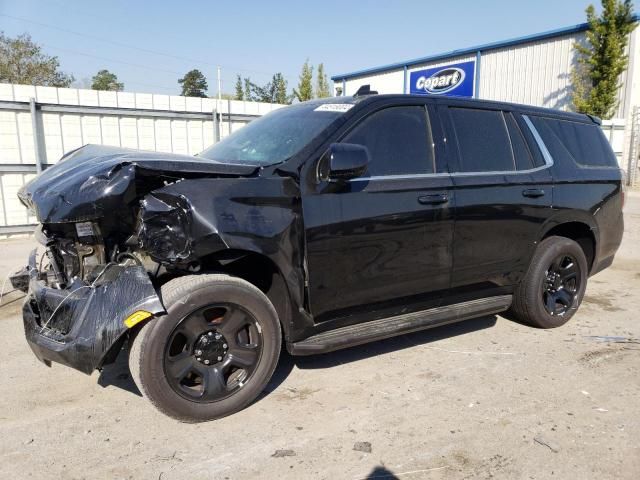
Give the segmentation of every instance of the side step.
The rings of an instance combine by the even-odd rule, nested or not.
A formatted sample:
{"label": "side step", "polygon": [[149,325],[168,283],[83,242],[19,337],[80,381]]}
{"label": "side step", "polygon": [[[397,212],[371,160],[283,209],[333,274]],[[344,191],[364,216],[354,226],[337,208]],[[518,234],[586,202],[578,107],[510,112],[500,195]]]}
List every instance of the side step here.
{"label": "side step", "polygon": [[503,295],[460,303],[402,315],[362,323],[320,333],[301,341],[288,344],[288,350],[293,355],[301,356],[325,353],[378,340],[438,326],[502,312],[508,309],[512,302],[512,295]]}

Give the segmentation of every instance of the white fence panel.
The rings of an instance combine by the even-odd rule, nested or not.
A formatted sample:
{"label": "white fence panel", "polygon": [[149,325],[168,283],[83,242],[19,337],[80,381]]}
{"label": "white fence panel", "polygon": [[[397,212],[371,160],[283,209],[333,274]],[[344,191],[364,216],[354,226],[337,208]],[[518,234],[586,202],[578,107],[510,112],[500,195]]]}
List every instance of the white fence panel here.
{"label": "white fence panel", "polygon": [[[35,221],[17,199],[16,193],[39,169],[55,163],[67,152],[89,143],[183,154],[197,154],[213,143],[217,137],[222,138],[254,119],[283,105],[223,100],[219,102],[215,99],[126,92],[116,92],[6,84],[0,83],[0,234],[29,231]],[[35,123],[32,116],[29,103],[32,99],[36,102]],[[34,143],[34,122],[39,154]]]}

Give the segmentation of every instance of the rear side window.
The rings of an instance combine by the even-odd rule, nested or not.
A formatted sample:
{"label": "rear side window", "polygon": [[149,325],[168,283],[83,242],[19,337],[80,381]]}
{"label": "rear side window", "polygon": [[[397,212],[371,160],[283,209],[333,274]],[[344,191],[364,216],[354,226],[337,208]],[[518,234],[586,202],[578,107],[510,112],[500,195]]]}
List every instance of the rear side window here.
{"label": "rear side window", "polygon": [[425,106],[402,106],[388,108],[374,113],[367,117],[345,136],[342,142],[362,145],[368,148],[370,155],[370,163],[368,169],[368,176],[380,176],[435,173],[435,157],[434,146],[429,119]]}
{"label": "rear side window", "polygon": [[450,114],[457,141],[459,153],[459,172],[499,172],[515,170],[515,163],[506,123],[502,112],[498,111],[462,108],[449,108]]}
{"label": "rear side window", "polygon": [[595,167],[618,167],[617,159],[603,133],[596,124],[586,124],[564,120],[560,120],[534,116],[529,116],[531,121],[538,131],[547,148],[554,159],[569,158],[579,165]]}

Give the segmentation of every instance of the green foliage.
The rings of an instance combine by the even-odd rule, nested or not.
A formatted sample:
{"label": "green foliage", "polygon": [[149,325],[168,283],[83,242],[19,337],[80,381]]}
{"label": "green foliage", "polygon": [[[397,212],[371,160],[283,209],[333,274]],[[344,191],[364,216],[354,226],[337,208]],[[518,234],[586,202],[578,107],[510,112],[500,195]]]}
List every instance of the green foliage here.
{"label": "green foliage", "polygon": [[288,83],[285,79],[282,73],[278,72],[273,76],[272,80],[273,96],[273,103],[284,104],[291,104],[291,99],[287,92],[287,87]]}
{"label": "green foliage", "polygon": [[[287,93],[287,82],[281,73],[275,73],[271,81],[262,86],[252,82],[248,77],[244,79],[243,100],[272,103],[291,104],[291,98]],[[239,75],[236,84],[236,92],[239,92],[238,88],[243,86]]]}
{"label": "green foliage", "polygon": [[323,63],[319,63],[317,71],[316,86],[316,98],[325,98],[331,96],[329,84],[327,76],[325,72]]}
{"label": "green foliage", "polygon": [[117,76],[105,69],[101,69],[92,79],[91,89],[96,90],[118,91],[122,91],[124,88],[124,84],[118,81]]}
{"label": "green foliage", "polygon": [[634,30],[636,24],[633,19],[633,4],[631,0],[602,0],[603,11],[598,17],[592,4],[586,10],[589,28],[586,34],[586,45],[576,43],[574,47],[578,55],[577,64],[572,73],[573,95],[573,101],[576,111],[595,115],[604,119],[609,119],[613,116],[618,105],[617,96],[620,86],[620,76],[628,67],[628,56],[626,52],[630,33]]}
{"label": "green foliage", "polygon": [[201,97],[207,97],[206,92],[208,88],[206,77],[197,69],[193,69],[186,73],[184,77],[178,80],[178,82],[182,88],[181,96]]}
{"label": "green foliage", "polygon": [[243,83],[242,79],[240,75],[237,75],[237,78],[235,88],[235,100],[243,100],[245,99],[245,95],[243,87]]}
{"label": "green foliage", "polygon": [[13,38],[5,36],[3,32],[0,32],[0,82],[41,86],[69,87],[74,80],[74,76],[63,73],[59,69],[60,64],[57,57],[46,55],[40,46],[33,42],[29,34],[23,34]]}
{"label": "green foliage", "polygon": [[313,66],[309,65],[309,60],[307,59],[303,65],[302,68],[297,89],[293,90],[295,97],[301,102],[309,100],[313,98],[313,88],[312,84],[313,72]]}

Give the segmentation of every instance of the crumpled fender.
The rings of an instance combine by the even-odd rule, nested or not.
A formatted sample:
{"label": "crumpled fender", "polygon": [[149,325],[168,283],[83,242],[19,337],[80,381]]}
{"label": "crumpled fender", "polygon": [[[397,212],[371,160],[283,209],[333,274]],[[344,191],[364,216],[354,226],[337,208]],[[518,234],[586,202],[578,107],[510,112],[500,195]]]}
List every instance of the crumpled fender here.
{"label": "crumpled fender", "polygon": [[166,264],[188,264],[225,249],[234,249],[259,253],[272,260],[284,277],[295,308],[302,306],[304,297],[303,244],[304,233],[298,184],[290,177],[251,177],[247,178],[208,178],[186,179],[153,191],[141,201],[139,239],[142,249],[157,261]]}

